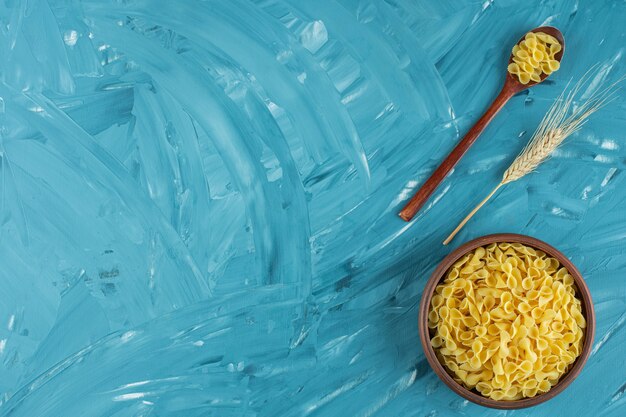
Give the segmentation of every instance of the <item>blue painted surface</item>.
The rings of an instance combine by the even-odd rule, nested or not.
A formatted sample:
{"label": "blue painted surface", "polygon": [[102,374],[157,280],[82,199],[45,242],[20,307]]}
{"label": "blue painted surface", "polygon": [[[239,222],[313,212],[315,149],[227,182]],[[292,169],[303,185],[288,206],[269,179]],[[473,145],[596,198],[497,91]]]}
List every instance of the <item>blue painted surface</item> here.
{"label": "blue painted surface", "polygon": [[[593,353],[581,376],[559,397],[533,409],[510,412],[483,409],[456,396],[430,371],[417,340],[417,304],[429,273],[451,249],[439,244],[461,217],[495,185],[504,169],[526,142],[542,114],[570,78],[579,78],[592,64],[600,63],[599,81],[613,81],[626,72],[626,4],[622,1],[498,1],[326,0],[318,2],[274,0],[194,1],[6,0],[0,7],[0,189],[0,416],[499,416],[626,416],[626,210],[626,97],[622,93],[534,174],[505,188],[459,235],[453,245],[493,232],[518,232],[543,239],[565,252],[583,272],[594,297],[598,319]],[[491,101],[501,84],[510,47],[527,29],[544,24],[559,26],[568,42],[562,69],[544,84],[513,98],[416,219],[407,225],[395,213]]]}

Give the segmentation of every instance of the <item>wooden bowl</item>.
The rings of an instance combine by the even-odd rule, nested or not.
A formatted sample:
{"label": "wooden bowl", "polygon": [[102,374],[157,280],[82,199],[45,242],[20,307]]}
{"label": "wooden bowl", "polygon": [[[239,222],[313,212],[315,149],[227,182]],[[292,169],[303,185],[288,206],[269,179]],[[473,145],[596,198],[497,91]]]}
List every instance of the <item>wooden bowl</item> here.
{"label": "wooden bowl", "polygon": [[[590,292],[581,274],[568,258],[556,249],[548,244],[533,237],[515,234],[496,234],[481,237],[464,244],[445,257],[432,274],[425,287],[421,300],[419,311],[419,332],[422,346],[427,360],[440,379],[457,394],[470,401],[483,406],[500,409],[516,409],[534,406],[550,399],[560,393],[579,375],[591,352],[595,329],[595,315]],[[573,278],[577,288],[577,295],[581,300],[583,314],[586,320],[585,336],[582,352],[568,372],[547,392],[534,397],[511,401],[497,400],[485,397],[475,390],[470,390],[455,381],[438,360],[430,341],[431,337],[428,325],[428,314],[431,302],[436,286],[440,283],[451,266],[464,255],[479,247],[488,245],[492,243],[518,243],[538,249],[555,258],[565,267]]]}

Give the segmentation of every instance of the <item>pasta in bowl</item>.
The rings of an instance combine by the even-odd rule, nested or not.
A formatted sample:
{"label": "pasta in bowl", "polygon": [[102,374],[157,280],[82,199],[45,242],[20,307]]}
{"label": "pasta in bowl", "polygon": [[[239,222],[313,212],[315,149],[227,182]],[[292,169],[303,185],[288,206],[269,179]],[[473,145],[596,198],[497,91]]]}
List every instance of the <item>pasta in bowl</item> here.
{"label": "pasta in bowl", "polygon": [[469,400],[488,407],[507,409],[527,407],[548,400],[563,390],[580,372],[590,353],[595,324],[593,306],[588,288],[575,266],[561,253],[549,245],[531,237],[511,234],[503,234],[482,237],[463,245],[445,258],[432,275],[424,291],[420,307],[420,338],[428,361],[440,378],[457,393]]}

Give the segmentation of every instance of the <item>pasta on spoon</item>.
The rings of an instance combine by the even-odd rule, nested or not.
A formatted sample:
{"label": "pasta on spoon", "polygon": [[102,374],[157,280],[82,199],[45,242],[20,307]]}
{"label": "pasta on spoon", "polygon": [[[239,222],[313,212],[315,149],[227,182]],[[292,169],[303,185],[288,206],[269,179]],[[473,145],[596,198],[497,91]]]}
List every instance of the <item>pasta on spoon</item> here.
{"label": "pasta on spoon", "polygon": [[512,50],[512,62],[508,66],[508,72],[517,76],[520,83],[525,85],[532,81],[535,82],[540,82],[542,73],[548,75],[556,71],[560,68],[560,63],[556,56],[562,49],[562,46],[556,38],[543,32],[528,32],[522,41],[515,45]]}

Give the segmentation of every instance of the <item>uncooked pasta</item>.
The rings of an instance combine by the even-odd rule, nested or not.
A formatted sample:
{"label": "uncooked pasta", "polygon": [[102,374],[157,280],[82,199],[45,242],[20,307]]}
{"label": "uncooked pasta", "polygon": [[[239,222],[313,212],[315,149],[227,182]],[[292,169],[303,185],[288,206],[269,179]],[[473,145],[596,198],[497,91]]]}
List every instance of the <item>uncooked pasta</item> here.
{"label": "uncooked pasta", "polygon": [[560,68],[560,64],[555,55],[562,50],[562,46],[557,39],[550,35],[542,32],[530,32],[525,35],[524,40],[514,46],[512,52],[513,58],[513,62],[509,64],[508,69],[509,73],[516,76],[522,84],[527,84],[530,82],[540,82],[542,73],[548,75],[556,71]]}
{"label": "uncooked pasta", "polygon": [[484,396],[497,400],[516,400],[548,392],[570,368],[581,352],[586,324],[573,277],[556,259],[539,250],[517,243],[495,243],[484,247],[479,247],[456,262],[450,269],[432,298],[428,318],[432,345],[438,358],[457,382],[470,389],[474,389]]}

